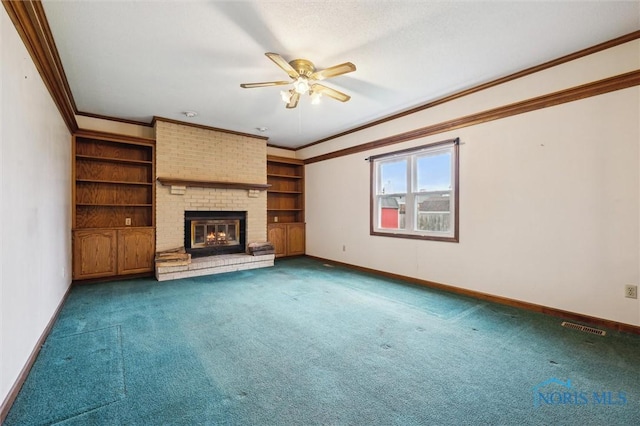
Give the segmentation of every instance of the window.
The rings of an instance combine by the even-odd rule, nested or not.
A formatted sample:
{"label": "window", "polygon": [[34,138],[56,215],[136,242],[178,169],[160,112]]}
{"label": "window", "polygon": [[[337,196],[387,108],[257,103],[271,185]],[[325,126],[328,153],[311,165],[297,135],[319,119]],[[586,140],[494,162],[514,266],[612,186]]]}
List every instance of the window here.
{"label": "window", "polygon": [[458,154],[459,140],[455,139],[411,149],[369,157],[371,168],[371,234],[394,237],[425,239],[458,242]]}

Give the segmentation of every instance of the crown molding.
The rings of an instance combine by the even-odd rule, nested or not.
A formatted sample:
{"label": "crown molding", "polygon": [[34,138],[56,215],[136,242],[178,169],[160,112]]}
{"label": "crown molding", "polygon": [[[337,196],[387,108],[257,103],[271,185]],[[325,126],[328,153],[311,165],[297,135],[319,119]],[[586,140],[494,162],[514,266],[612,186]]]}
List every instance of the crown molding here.
{"label": "crown molding", "polygon": [[408,141],[483,123],[562,104],[627,88],[640,85],[640,69],[631,72],[582,85],[515,103],[450,120],[358,145],[342,149],[325,154],[309,158],[304,160],[305,164],[309,164],[353,154]]}
{"label": "crown molding", "polygon": [[[150,124],[81,112],[78,112],[42,5],[41,0],[2,0],[3,5],[21,37],[62,116],[70,132],[74,133],[79,128],[74,115],[78,115],[138,125],[153,127],[158,117],[154,117]],[[372,127],[390,121],[434,107],[453,100],[571,61],[632,41],[640,38],[640,30],[633,32],[556,59],[456,93],[445,97],[383,118],[296,148],[292,148],[269,144],[271,147],[296,151]],[[267,140],[269,138],[239,132],[182,122],[176,120],[162,119],[165,121],[243,136]]]}
{"label": "crown molding", "polygon": [[280,149],[286,150],[294,152],[296,151],[296,148],[294,148],[283,146],[272,144],[267,144],[267,147],[275,148]]}
{"label": "crown molding", "polygon": [[640,38],[640,30],[633,32],[573,53],[544,63],[471,88],[464,90],[434,101],[424,104],[415,107],[365,124],[337,134],[295,148],[296,151],[347,135],[394,120],[422,111],[483,90],[514,80],[584,57]]}
{"label": "crown molding", "polygon": [[76,108],[52,34],[41,2],[37,0],[1,0],[32,59],[36,67],[62,116],[65,123],[70,132],[73,133],[79,128],[75,119]]}
{"label": "crown molding", "polygon": [[120,123],[136,125],[146,127],[152,128],[153,124],[151,123],[140,121],[118,118],[96,114],[89,113],[83,112],[77,112],[76,115],[90,118],[94,118],[104,120],[118,122]]}

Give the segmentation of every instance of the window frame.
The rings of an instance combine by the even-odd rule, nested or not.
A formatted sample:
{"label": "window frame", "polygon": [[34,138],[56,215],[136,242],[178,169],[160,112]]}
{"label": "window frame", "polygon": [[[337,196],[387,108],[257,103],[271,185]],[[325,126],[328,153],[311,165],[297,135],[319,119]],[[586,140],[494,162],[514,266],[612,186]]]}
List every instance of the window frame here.
{"label": "window frame", "polygon": [[[459,138],[455,138],[410,148],[372,156],[367,159],[370,163],[370,235],[399,238],[452,242],[459,242],[459,213],[460,209],[459,196]],[[378,227],[378,209],[377,200],[379,195],[377,191],[378,187],[378,164],[396,159],[405,158],[408,164],[407,175],[407,191],[405,195],[405,212],[417,209],[415,200],[421,193],[412,191],[417,177],[417,172],[415,168],[416,157],[423,153],[435,152],[447,146],[451,146],[452,160],[452,190],[453,203],[451,223],[453,227],[453,232],[446,235],[441,235],[413,230],[418,213],[414,212],[407,219],[411,220],[406,229],[394,229],[384,230]],[[411,205],[408,204],[411,199]]]}

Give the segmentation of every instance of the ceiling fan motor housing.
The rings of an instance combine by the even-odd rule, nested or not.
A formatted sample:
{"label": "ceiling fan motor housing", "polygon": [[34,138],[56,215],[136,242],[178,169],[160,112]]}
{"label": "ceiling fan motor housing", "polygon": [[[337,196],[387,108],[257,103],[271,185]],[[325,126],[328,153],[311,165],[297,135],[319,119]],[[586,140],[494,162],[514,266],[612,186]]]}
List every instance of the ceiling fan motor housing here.
{"label": "ceiling fan motor housing", "polygon": [[294,59],[288,63],[302,76],[309,77],[315,72],[315,68],[312,62],[304,59]]}

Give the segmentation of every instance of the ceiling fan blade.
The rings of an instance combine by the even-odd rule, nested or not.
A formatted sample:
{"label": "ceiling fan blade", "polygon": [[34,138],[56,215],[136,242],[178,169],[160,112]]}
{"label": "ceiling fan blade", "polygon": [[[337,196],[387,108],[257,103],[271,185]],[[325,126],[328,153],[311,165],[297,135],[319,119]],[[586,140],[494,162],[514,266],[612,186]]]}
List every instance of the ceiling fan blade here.
{"label": "ceiling fan blade", "polygon": [[286,106],[287,109],[292,109],[296,107],[298,103],[300,96],[300,94],[294,91],[294,92],[291,97],[289,102]]}
{"label": "ceiling fan blade", "polygon": [[322,80],[334,77],[351,72],[356,71],[356,67],[352,62],[348,62],[341,64],[337,65],[318,71],[312,74],[309,78],[315,80]]}
{"label": "ceiling fan blade", "polygon": [[278,86],[291,84],[291,81],[275,81],[273,82],[249,83],[240,84],[241,87],[246,88],[268,87],[271,86]]}
{"label": "ceiling fan blade", "polygon": [[351,97],[342,92],[336,90],[326,86],[319,84],[315,84],[311,86],[311,90],[315,93],[320,93],[324,95],[328,96],[342,102],[347,102]]}
{"label": "ceiling fan blade", "polygon": [[276,53],[268,52],[264,54],[288,74],[293,80],[299,77],[299,74],[283,57]]}

